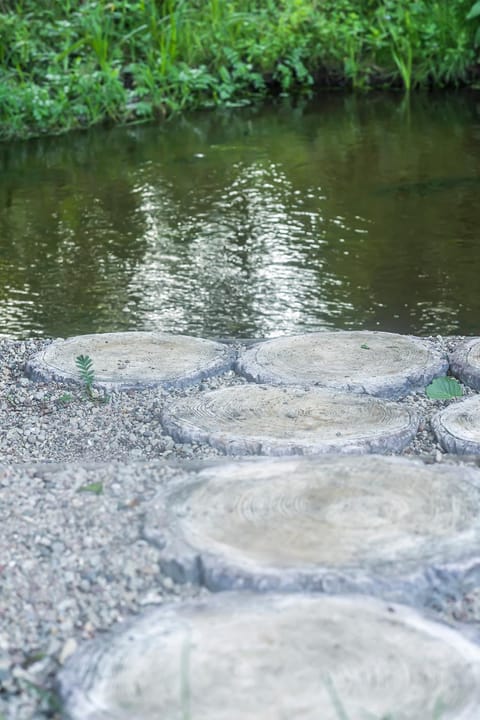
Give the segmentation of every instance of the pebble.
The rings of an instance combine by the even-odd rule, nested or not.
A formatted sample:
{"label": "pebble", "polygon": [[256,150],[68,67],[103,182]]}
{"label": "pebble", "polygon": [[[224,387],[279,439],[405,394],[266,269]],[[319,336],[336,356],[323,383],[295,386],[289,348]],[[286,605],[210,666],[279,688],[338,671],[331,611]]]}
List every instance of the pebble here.
{"label": "pebble", "polygon": [[[0,720],[60,720],[54,690],[55,673],[81,643],[142,611],[146,605],[178,602],[181,598],[205,594],[204,590],[175,583],[160,574],[156,549],[140,537],[141,518],[150,499],[162,484],[174,481],[181,470],[181,461],[218,456],[219,452],[209,447],[176,443],[163,432],[158,418],[166,399],[246,382],[232,372],[202,382],[195,388],[167,391],[159,389],[109,394],[108,403],[101,392],[96,400],[88,398],[82,388],[53,383],[39,385],[23,377],[25,361],[52,341],[40,339],[19,341],[0,339]],[[449,401],[430,401],[420,392],[400,401],[418,410],[423,428],[403,454],[420,455],[432,462],[451,462],[437,446],[430,429],[429,417]],[[480,620],[480,593],[471,592],[467,601],[455,605],[451,616]],[[460,338],[431,338],[431,342],[451,351]]]}
{"label": "pebble", "polygon": [[63,665],[70,656],[76,651],[77,647],[77,642],[75,638],[71,637],[66,640],[60,653],[58,659],[60,664]]}

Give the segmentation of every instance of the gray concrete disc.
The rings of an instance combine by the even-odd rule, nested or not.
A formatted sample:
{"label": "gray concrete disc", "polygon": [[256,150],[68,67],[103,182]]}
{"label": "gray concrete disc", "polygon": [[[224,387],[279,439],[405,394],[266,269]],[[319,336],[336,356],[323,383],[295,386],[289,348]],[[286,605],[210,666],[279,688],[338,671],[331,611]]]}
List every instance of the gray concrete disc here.
{"label": "gray concrete disc", "polygon": [[382,332],[356,331],[324,332],[277,338],[254,345],[243,352],[237,363],[238,370],[250,380],[262,383],[286,385],[315,385],[359,393],[365,393],[386,398],[399,398],[415,390],[424,389],[434,377],[445,374],[448,367],[447,358],[426,342],[414,337]]}
{"label": "gray concrete disc", "polygon": [[464,400],[451,404],[432,418],[431,424],[438,441],[447,452],[462,454],[480,454],[480,396],[474,396]]}
{"label": "gray concrete disc", "polygon": [[451,372],[465,384],[477,390],[480,390],[480,338],[476,337],[467,340],[459,345],[450,357],[450,366]]}
{"label": "gray concrete disc", "polygon": [[473,468],[431,465],[398,457],[333,455],[321,457],[270,459],[266,458],[227,462],[203,469],[194,477],[158,494],[146,515],[143,536],[159,548],[161,568],[177,582],[201,583],[213,591],[245,588],[261,590],[311,590],[329,592],[362,592],[419,605],[457,595],[467,575],[469,582],[480,581],[480,472]]}
{"label": "gray concrete disc", "polygon": [[396,720],[478,720],[480,701],[480,648],[452,628],[432,622],[409,608],[381,603],[365,597],[291,596],[257,596],[232,594],[212,597],[205,600],[156,609],[106,637],[87,643],[69,660],[59,676],[60,691],[69,720],[283,720],[330,720],[392,717]]}
{"label": "gray concrete disc", "polygon": [[164,429],[178,441],[207,443],[227,454],[244,454],[277,455],[335,452],[355,453],[399,451],[408,444],[416,433],[418,422],[416,415],[408,408],[373,397],[347,394],[321,388],[277,387],[253,384],[226,388],[178,399],[165,408],[161,416]]}
{"label": "gray concrete disc", "polygon": [[181,387],[194,383],[205,377],[221,373],[233,367],[234,351],[227,345],[193,337],[154,332],[120,332],[79,336],[56,341],[35,356],[27,363],[26,372],[32,379],[44,381],[81,382],[75,360],[78,355],[87,355],[92,359],[95,376],[95,386],[113,390],[140,389],[154,386]]}

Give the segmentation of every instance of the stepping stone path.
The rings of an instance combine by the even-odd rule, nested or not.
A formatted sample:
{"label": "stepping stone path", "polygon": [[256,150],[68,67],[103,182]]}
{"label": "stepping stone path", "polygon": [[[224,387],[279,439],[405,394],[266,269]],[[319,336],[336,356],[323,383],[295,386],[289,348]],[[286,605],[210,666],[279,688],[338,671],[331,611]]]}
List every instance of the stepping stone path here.
{"label": "stepping stone path", "polygon": [[87,355],[92,359],[95,376],[95,386],[111,390],[143,389],[156,386],[171,387],[182,387],[190,385],[206,377],[224,372],[232,367],[234,356],[232,349],[227,345],[193,337],[151,332],[122,332],[79,336],[54,342],[28,362],[26,372],[32,379],[46,381],[81,382],[75,360],[78,355]]}
{"label": "stepping stone path", "polygon": [[480,396],[476,395],[465,400],[450,405],[432,418],[432,427],[439,442],[447,452],[462,454],[480,454]]}
{"label": "stepping stone path", "polygon": [[207,600],[157,609],[105,638],[85,644],[60,673],[60,688],[69,720],[150,720],[191,718],[197,720],[271,720],[297,718],[304,720],[329,720],[394,717],[403,720],[478,720],[480,701],[480,648],[445,626],[428,621],[412,610],[362,597],[294,596],[259,596],[246,593],[211,597]]}
{"label": "stepping stone path", "polygon": [[178,441],[207,443],[227,454],[246,454],[279,455],[323,453],[335,451],[343,453],[355,453],[399,451],[411,441],[417,431],[418,419],[412,411],[405,407],[367,396],[352,395],[322,388],[280,387],[253,384],[226,388],[176,400],[165,408],[162,415],[163,428]]}
{"label": "stepping stone path", "polygon": [[450,358],[450,364],[451,372],[465,384],[476,390],[480,390],[480,338],[476,337],[468,340],[460,344]]}
{"label": "stepping stone path", "polygon": [[243,352],[238,362],[238,368],[250,381],[280,385],[317,385],[357,393],[364,393],[386,398],[399,398],[415,390],[424,389],[434,377],[445,374],[448,366],[446,357],[420,338],[382,332],[354,331],[324,332],[282,337],[256,344]]}
{"label": "stepping stone path", "polygon": [[160,494],[152,503],[146,517],[143,536],[159,547],[161,569],[177,582],[201,583],[213,591],[245,588],[261,590],[313,590],[333,593],[358,591],[405,602],[424,604],[440,595],[453,597],[458,595],[465,575],[470,582],[480,581],[480,470],[465,467],[428,465],[404,458],[376,456],[348,457],[335,455],[317,458],[256,459],[216,464]]}
{"label": "stepping stone path", "polygon": [[[376,332],[325,332],[254,343],[237,357],[233,346],[190,337],[143,332],[88,335],[55,342],[28,362],[26,371],[33,379],[83,383],[74,360],[81,354],[92,358],[96,385],[111,391],[156,387],[182,388],[235,367],[250,383],[232,378],[229,386],[214,390],[193,390],[167,399],[159,421],[175,441],[212,445],[225,454],[291,456],[220,461],[186,467],[146,505],[139,534],[158,551],[159,569],[177,583],[188,581],[225,594],[154,610],[103,638],[85,644],[68,661],[58,678],[68,720],[158,720],[245,720],[293,718],[330,720],[393,717],[404,720],[478,720],[480,703],[480,648],[454,630],[434,623],[407,607],[383,604],[385,600],[438,609],[480,584],[480,471],[462,466],[426,465],[418,461],[372,454],[400,452],[415,436],[420,421],[410,404],[391,402],[425,386],[448,369],[446,357],[423,339]],[[480,395],[448,407],[434,418],[433,427],[445,450],[480,453]],[[480,339],[473,339],[451,356],[454,373],[480,390]]]}

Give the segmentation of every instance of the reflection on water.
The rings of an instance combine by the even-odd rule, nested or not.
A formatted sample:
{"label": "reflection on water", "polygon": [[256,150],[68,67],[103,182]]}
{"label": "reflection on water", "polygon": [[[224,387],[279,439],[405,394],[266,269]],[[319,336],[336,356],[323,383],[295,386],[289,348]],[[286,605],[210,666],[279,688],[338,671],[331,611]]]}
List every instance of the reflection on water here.
{"label": "reflection on water", "polygon": [[480,202],[480,110],[474,96],[414,97],[410,106],[395,96],[326,96],[315,104],[247,109],[177,118],[163,126],[116,129],[0,146],[0,333],[63,336],[86,332],[132,329],[155,329],[209,336],[265,336],[329,328],[377,329],[417,333],[480,333]]}

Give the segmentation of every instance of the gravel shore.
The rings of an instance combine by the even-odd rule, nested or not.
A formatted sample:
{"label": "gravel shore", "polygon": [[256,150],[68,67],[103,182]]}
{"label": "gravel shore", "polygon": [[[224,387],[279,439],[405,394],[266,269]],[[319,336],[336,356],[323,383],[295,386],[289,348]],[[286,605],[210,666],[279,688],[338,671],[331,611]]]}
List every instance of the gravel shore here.
{"label": "gravel shore", "polygon": [[[177,444],[162,432],[158,415],[165,401],[173,395],[182,395],[246,382],[231,371],[186,390],[154,390],[113,393],[106,397],[100,392],[91,400],[81,387],[32,382],[23,375],[26,360],[50,342],[43,340],[14,341],[6,338],[0,341],[0,720],[43,720],[60,717],[53,689],[54,674],[82,640],[91,638],[150,604],[177,601],[206,591],[187,586],[177,586],[159,573],[156,550],[141,538],[141,521],[149,501],[160,486],[182,472],[183,463],[218,457],[218,451],[201,445]],[[412,443],[402,454],[420,456],[429,462],[460,462],[443,454],[430,431],[430,416],[450,401],[429,401],[423,393],[416,393],[399,402],[413,406],[421,416],[421,429]],[[452,601],[449,611],[441,616],[473,623],[480,622],[480,598],[475,591],[460,600]],[[432,338],[428,340],[444,350],[451,350],[461,338]],[[465,388],[465,395],[476,394]],[[475,458],[461,460],[476,463]]]}

